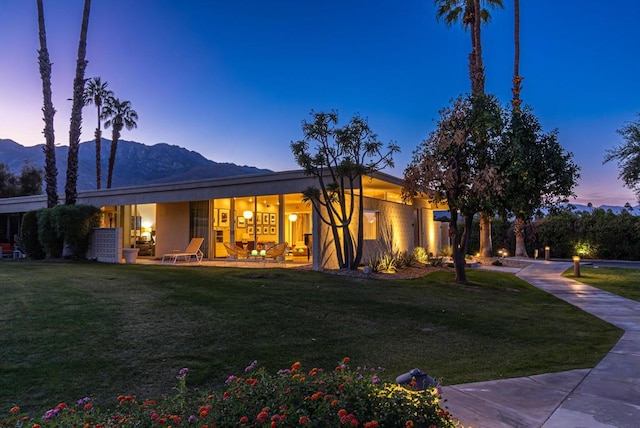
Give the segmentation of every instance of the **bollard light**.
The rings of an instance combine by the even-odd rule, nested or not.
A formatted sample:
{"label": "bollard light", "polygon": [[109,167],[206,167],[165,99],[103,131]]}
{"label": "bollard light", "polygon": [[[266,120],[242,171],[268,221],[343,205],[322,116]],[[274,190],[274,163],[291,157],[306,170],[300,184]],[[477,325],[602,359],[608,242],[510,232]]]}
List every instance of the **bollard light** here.
{"label": "bollard light", "polygon": [[550,248],[549,246],[545,246],[545,260],[550,260]]}
{"label": "bollard light", "polygon": [[574,268],[574,276],[576,277],[580,277],[580,257],[576,255],[577,256],[573,256]]}

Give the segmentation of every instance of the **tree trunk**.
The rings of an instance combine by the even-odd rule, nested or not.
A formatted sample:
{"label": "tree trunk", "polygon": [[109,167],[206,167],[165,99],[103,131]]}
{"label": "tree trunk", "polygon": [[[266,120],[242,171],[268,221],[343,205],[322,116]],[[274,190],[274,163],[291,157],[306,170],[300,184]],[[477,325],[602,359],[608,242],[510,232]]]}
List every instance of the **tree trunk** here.
{"label": "tree trunk", "polygon": [[450,232],[453,238],[452,252],[452,256],[454,264],[455,273],[455,277],[454,281],[459,284],[468,284],[465,268],[466,268],[466,262],[465,257],[468,240],[468,236],[470,229],[467,223],[471,223],[472,219],[465,217],[465,226],[462,235],[458,229],[457,220],[458,216],[456,210],[450,210]]}
{"label": "tree trunk", "polygon": [[484,94],[485,78],[482,57],[481,34],[481,28],[482,22],[481,17],[480,0],[474,0],[473,22],[471,30],[473,35],[472,38],[473,44],[472,49],[472,53],[474,56],[474,60],[472,76],[472,94],[475,95]]}
{"label": "tree trunk", "polygon": [[525,220],[517,216],[514,223],[514,232],[516,239],[515,257],[529,257],[526,250],[525,239]]}
{"label": "tree trunk", "polygon": [[480,213],[480,248],[479,252],[481,257],[487,258],[492,256],[491,221],[491,217],[484,213]]}
{"label": "tree trunk", "polygon": [[108,169],[107,188],[111,188],[112,184],[112,179],[116,156],[117,147],[120,134],[117,125],[114,125],[112,132],[112,140],[109,159],[108,164]]}
{"label": "tree trunk", "polygon": [[45,140],[45,145],[43,149],[45,157],[45,178],[47,198],[47,207],[50,208],[58,204],[57,185],[57,172],[55,152],[55,138],[53,125],[55,112],[52,101],[51,80],[51,64],[47,47],[43,5],[42,0],[37,0],[38,18],[40,48],[38,55],[39,68],[41,76],[43,92],[43,117],[45,124],[44,132]]}
{"label": "tree trunk", "polygon": [[81,30],[76,68],[76,73],[73,86],[73,100],[70,124],[69,139],[68,161],[67,166],[67,178],[65,188],[65,203],[68,205],[75,205],[77,197],[78,155],[81,131],[82,119],[83,94],[85,83],[84,76],[87,63],[85,59],[86,55],[86,40],[91,0],[85,0]]}
{"label": "tree trunk", "polygon": [[[100,129],[100,121],[98,118],[98,128],[96,129],[95,136],[96,164],[96,184],[98,191],[101,187],[101,137],[102,133]],[[99,112],[99,107],[98,110]]]}
{"label": "tree trunk", "polygon": [[521,83],[523,79],[519,74],[520,45],[519,34],[519,0],[514,0],[514,45],[515,49],[514,60],[514,68],[512,93],[513,95],[512,104],[515,112],[519,112],[521,104],[520,96],[521,88]]}

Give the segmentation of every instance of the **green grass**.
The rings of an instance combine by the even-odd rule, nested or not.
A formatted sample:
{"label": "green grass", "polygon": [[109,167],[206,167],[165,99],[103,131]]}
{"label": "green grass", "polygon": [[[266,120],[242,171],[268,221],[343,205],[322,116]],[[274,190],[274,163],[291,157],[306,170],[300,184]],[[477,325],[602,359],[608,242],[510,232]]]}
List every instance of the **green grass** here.
{"label": "green grass", "polygon": [[627,268],[623,267],[606,267],[580,266],[580,272],[581,276],[575,279],[573,268],[564,272],[563,276],[571,278],[587,284],[632,300],[640,301],[640,269]]}
{"label": "green grass", "polygon": [[40,409],[93,394],[103,405],[110,405],[118,394],[131,393],[143,399],[171,392],[178,369],[189,367],[189,387],[218,387],[231,374],[239,374],[255,359],[272,373],[299,360],[307,367],[317,366],[331,369],[346,355],[357,365],[385,367],[388,380],[417,366],[446,384],[504,378],[594,366],[620,337],[621,331],[533,287],[509,274],[469,270],[470,286],[452,285],[452,272],[438,272],[416,280],[373,280],[296,270],[158,266],[12,261],[0,263],[0,412],[15,404],[27,409]]}

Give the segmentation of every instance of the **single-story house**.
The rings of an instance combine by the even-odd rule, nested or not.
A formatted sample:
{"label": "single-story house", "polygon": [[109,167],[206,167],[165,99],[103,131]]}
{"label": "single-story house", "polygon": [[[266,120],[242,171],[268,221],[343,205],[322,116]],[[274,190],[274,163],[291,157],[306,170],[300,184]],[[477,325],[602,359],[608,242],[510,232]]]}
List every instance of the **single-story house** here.
{"label": "single-story house", "polygon": [[[112,261],[119,262],[122,248],[139,248],[139,256],[157,257],[186,247],[192,237],[205,238],[201,248],[206,259],[227,258],[225,243],[254,250],[280,242],[288,242],[295,257],[301,257],[313,262],[314,268],[334,268],[336,264],[328,228],[319,218],[310,204],[303,201],[301,192],[310,186],[318,186],[317,179],[298,170],[184,182],[95,190],[79,192],[77,203],[100,207],[104,213],[101,227],[104,231],[95,239],[106,240],[102,245],[92,241],[92,256],[100,260],[99,247],[117,247],[120,251]],[[402,180],[384,173],[377,173],[363,177],[364,217],[356,220],[364,222],[365,261],[382,235],[391,239],[396,250],[411,251],[418,245],[435,254],[448,243],[447,224],[435,221],[433,212],[444,208],[431,205],[425,198],[406,202],[401,199]],[[25,212],[46,207],[46,195],[0,199],[0,242],[12,242],[14,234],[18,233],[22,216]]]}

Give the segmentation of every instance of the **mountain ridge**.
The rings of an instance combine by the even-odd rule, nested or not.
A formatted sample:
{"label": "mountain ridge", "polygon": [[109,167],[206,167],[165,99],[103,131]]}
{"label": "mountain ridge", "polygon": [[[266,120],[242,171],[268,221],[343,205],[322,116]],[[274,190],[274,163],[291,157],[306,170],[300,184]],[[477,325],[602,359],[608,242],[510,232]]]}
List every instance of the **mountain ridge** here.
{"label": "mountain ridge", "polygon": [[[112,188],[149,184],[157,184],[213,178],[218,178],[266,172],[271,172],[271,170],[231,163],[220,163],[208,159],[197,152],[175,145],[160,143],[149,146],[142,143],[119,139],[116,155]],[[25,162],[44,168],[44,144],[33,146],[24,146],[10,139],[0,139],[0,161],[8,165],[11,172],[18,176]],[[96,189],[95,140],[80,143],[78,158],[79,162],[77,187],[78,191]],[[68,146],[56,146],[56,164],[58,172],[58,192],[63,193],[66,180]],[[106,188],[108,158],[112,141],[102,138],[101,149],[102,186]]]}

